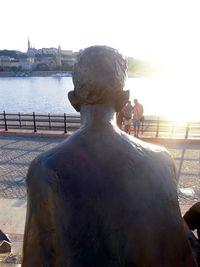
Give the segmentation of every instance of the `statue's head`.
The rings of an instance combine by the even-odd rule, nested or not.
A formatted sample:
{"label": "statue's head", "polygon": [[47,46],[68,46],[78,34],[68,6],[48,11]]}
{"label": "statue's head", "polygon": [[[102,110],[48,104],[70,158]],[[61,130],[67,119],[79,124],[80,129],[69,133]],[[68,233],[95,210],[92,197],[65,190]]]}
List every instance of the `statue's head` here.
{"label": "statue's head", "polygon": [[123,91],[125,83],[127,72],[127,63],[125,58],[116,50],[110,47],[104,46],[93,46],[88,48],[87,48],[80,53],[78,57],[78,62],[74,66],[73,75],[74,91],[69,92],[68,96],[71,103],[77,111],[80,111],[81,106],[84,105],[108,104],[113,105],[116,111],[120,111],[129,99],[129,91]]}

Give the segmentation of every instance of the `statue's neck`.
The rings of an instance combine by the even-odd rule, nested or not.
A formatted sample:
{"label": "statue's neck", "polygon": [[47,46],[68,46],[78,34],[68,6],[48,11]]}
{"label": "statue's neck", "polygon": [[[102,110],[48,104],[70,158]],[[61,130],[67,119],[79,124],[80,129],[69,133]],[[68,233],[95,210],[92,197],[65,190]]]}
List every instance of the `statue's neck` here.
{"label": "statue's neck", "polygon": [[81,113],[81,125],[85,127],[90,127],[102,129],[102,130],[106,128],[104,127],[108,127],[111,126],[115,124],[115,111],[113,107],[109,105],[103,104],[98,104],[96,105],[83,105],[81,108],[80,115]]}

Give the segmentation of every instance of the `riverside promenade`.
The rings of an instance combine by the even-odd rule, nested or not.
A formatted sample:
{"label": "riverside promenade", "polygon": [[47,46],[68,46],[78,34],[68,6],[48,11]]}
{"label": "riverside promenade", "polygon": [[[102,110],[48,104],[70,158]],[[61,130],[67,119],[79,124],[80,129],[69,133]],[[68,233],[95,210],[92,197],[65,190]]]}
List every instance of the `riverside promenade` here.
{"label": "riverside promenade", "polygon": [[[49,139],[50,135],[42,133],[37,133],[39,134],[22,136],[12,135],[0,135],[0,200],[1,204],[0,215],[0,229],[8,234],[13,244],[13,254],[21,254],[23,236],[25,220],[26,206],[26,190],[25,179],[30,162],[41,153],[46,151],[54,147],[64,140],[62,139],[68,136],[59,133],[55,134]],[[179,141],[168,142],[154,139],[148,141],[150,141],[166,147],[174,159],[179,180],[178,193],[181,210],[183,214],[189,207],[200,199],[200,142],[190,143],[186,143]],[[4,265],[0,261],[0,266],[7,266],[9,265]],[[156,192],[152,192],[152,194],[156,194]]]}

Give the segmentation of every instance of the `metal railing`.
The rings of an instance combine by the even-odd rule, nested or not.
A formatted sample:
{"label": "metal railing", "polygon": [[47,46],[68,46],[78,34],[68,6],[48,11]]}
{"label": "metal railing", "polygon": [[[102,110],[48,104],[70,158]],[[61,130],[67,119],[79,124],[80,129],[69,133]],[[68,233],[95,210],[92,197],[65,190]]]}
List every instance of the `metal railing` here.
{"label": "metal railing", "polygon": [[158,117],[155,119],[151,119],[146,116],[144,122],[143,120],[141,129],[142,135],[142,137],[166,138],[189,139],[199,139],[200,141],[200,122],[195,121],[185,122],[181,122],[170,120],[162,119]]}
{"label": "metal railing", "polygon": [[[75,115],[59,114],[52,114],[48,113],[44,114],[40,113],[8,113],[4,112],[0,113],[0,128],[6,131],[15,129],[32,130],[36,132],[39,130],[50,130],[54,131],[58,130],[66,133],[69,131],[73,131],[77,130],[80,126],[80,118],[79,114]],[[169,120],[165,120],[159,117],[146,116],[141,126],[141,137],[160,138],[168,138],[191,139],[200,139],[200,122],[180,122]],[[131,129],[133,132],[133,127]]]}
{"label": "metal railing", "polygon": [[10,129],[15,129],[34,130],[32,131],[36,132],[39,130],[52,130],[56,131],[57,130],[64,131],[66,134],[68,130],[73,131],[79,128],[80,126],[80,116],[78,115],[67,115],[66,113],[62,114],[53,114],[47,113],[49,114],[35,113],[36,112],[30,113],[6,113],[4,110],[3,113],[0,113],[0,128],[3,128],[6,132]]}

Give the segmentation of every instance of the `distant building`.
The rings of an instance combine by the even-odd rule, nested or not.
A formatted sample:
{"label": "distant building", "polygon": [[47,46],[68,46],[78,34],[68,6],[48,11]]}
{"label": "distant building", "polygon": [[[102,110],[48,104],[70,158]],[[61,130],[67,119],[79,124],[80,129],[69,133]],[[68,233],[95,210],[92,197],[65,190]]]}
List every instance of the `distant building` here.
{"label": "distant building", "polygon": [[19,61],[14,58],[12,58],[8,56],[0,56],[0,65],[1,69],[6,70],[13,67],[18,67],[16,68],[20,67],[20,65]]}
{"label": "distant building", "polygon": [[29,58],[25,58],[19,59],[20,67],[21,65],[22,70],[31,71],[34,67],[34,59],[31,57],[27,57]]}
{"label": "distant building", "polygon": [[61,54],[65,56],[73,56],[73,51],[71,50],[61,50]]}
{"label": "distant building", "polygon": [[0,56],[0,62],[10,62],[10,61],[15,59],[8,56]]}
{"label": "distant building", "polygon": [[29,39],[28,40],[28,44],[27,55],[35,56],[36,55],[56,55],[60,52],[61,48],[60,46],[57,48],[52,47],[50,48],[46,48],[36,49],[33,47],[32,46]]}
{"label": "distant building", "polygon": [[40,48],[42,49],[38,49],[36,52],[36,54],[45,55],[56,55],[58,53],[58,49],[54,48]]}
{"label": "distant building", "polygon": [[77,53],[75,53],[71,50],[62,50],[60,44],[57,49],[53,47],[47,48],[36,49],[32,46],[29,38],[28,37],[27,48],[26,54],[16,50],[9,51],[11,50],[2,50],[0,58],[0,71],[9,70],[9,68],[16,67],[20,70],[29,71],[38,69],[39,70],[71,70],[75,62],[77,57]]}
{"label": "distant building", "polygon": [[17,67],[17,68],[21,66],[19,61],[18,60],[14,60],[10,62],[10,67],[12,68],[13,67]]}
{"label": "distant building", "polygon": [[42,65],[46,65],[46,68],[50,70],[56,69],[55,68],[58,64],[56,58],[56,56],[48,55],[36,55],[35,59],[35,63],[36,67],[39,65],[44,64]]}

